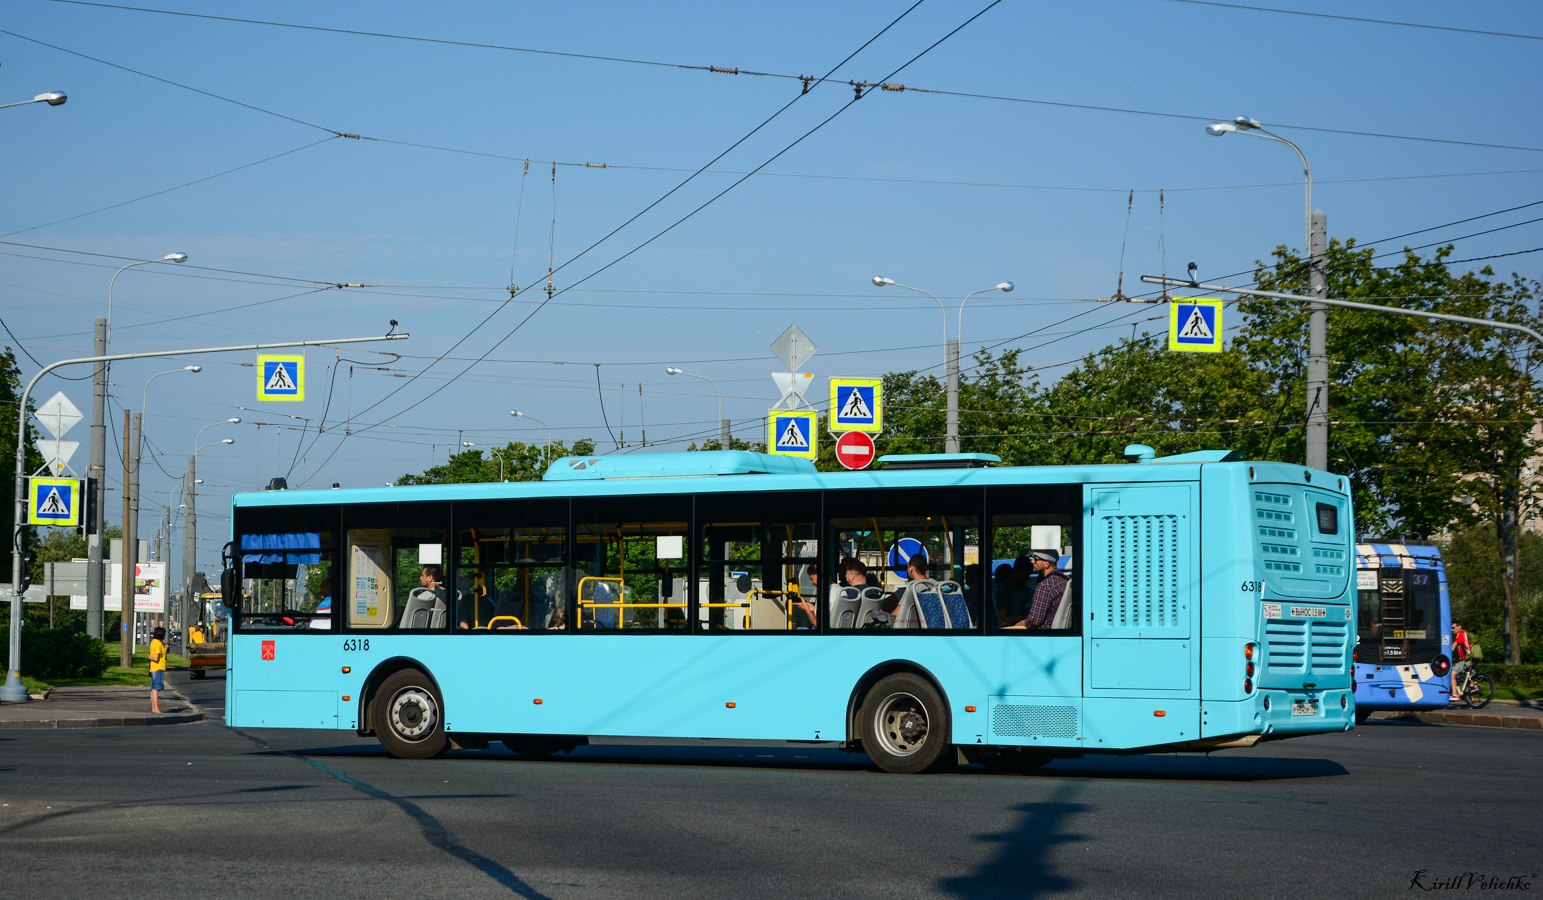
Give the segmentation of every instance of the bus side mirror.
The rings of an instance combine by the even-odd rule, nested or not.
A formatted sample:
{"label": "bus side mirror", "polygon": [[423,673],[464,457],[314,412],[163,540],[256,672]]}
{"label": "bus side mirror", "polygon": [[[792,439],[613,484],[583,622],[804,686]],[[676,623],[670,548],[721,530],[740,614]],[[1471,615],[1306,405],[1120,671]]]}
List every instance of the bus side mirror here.
{"label": "bus side mirror", "polygon": [[221,594],[224,605],[234,611],[239,612],[241,600],[240,588],[237,582],[236,574],[234,568],[226,568],[221,575]]}

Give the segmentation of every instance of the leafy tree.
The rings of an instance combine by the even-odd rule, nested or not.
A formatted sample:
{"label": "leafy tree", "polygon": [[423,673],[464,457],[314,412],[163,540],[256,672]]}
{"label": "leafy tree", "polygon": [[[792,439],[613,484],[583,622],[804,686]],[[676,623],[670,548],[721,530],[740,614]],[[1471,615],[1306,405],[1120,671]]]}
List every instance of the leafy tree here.
{"label": "leafy tree", "polygon": [[[1331,362],[1331,465],[1351,477],[1356,493],[1358,523],[1363,530],[1432,534],[1456,525],[1483,523],[1492,530],[1505,569],[1506,611],[1504,626],[1509,663],[1520,660],[1517,619],[1519,596],[1518,536],[1524,513],[1538,506],[1539,488],[1524,477],[1525,466],[1543,448],[1532,430],[1543,414],[1537,381],[1543,350],[1516,332],[1394,315],[1330,309],[1327,351]],[[1335,240],[1328,247],[1326,262],[1329,296],[1543,327],[1537,307],[1538,285],[1515,276],[1509,281],[1496,279],[1491,268],[1455,275],[1443,261],[1452,253],[1449,245],[1427,260],[1406,249],[1400,262],[1387,268],[1376,265],[1374,250]],[[1248,324],[1235,345],[1260,369],[1275,376],[1272,394],[1291,397],[1289,407],[1301,411],[1306,403],[1303,377],[1308,313],[1299,305],[1256,299],[1239,303]],[[1256,276],[1263,289],[1306,294],[1308,276],[1300,259],[1278,247],[1273,267],[1260,267]],[[1288,459],[1302,446],[1302,420],[1297,418],[1287,436]]]}
{"label": "leafy tree", "polygon": [[421,485],[496,482],[502,478],[507,481],[539,481],[545,472],[547,463],[568,456],[585,456],[595,454],[594,441],[582,438],[570,447],[559,441],[546,446],[511,442],[504,447],[492,448],[487,459],[480,448],[453,455],[446,464],[431,467],[420,474],[405,474],[395,481],[397,485]]}
{"label": "leafy tree", "polygon": [[[17,449],[17,407],[23,387],[15,355],[8,346],[0,356],[0,459],[13,462]],[[15,496],[13,479],[7,477],[0,480],[0,509],[14,510]],[[32,434],[30,426],[25,454],[25,467],[29,473],[41,467],[44,461],[31,443]],[[0,554],[0,580],[9,585],[12,579],[10,542]],[[29,529],[23,528],[24,546],[30,547],[34,539]],[[28,417],[30,420],[36,398],[29,398]],[[11,525],[7,522],[7,532]]]}

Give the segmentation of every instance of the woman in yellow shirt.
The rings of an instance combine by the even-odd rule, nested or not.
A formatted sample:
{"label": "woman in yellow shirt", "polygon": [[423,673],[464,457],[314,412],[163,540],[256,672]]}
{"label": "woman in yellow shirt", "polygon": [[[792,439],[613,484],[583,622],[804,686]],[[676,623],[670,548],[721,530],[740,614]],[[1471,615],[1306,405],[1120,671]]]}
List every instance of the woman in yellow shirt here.
{"label": "woman in yellow shirt", "polygon": [[166,633],[164,627],[156,627],[152,633],[152,640],[150,644],[149,651],[151,682],[151,698],[152,712],[158,715],[162,712],[159,707],[159,694],[164,688],[164,682],[166,667],[166,647],[165,643]]}

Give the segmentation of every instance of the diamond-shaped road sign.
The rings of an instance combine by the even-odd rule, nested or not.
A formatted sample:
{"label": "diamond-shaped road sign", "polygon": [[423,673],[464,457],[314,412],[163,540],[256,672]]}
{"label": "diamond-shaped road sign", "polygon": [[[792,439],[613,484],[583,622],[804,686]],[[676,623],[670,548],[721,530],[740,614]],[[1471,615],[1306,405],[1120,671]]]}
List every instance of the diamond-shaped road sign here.
{"label": "diamond-shaped road sign", "polygon": [[790,327],[770,345],[770,349],[787,367],[789,372],[797,372],[800,366],[814,354],[818,348],[809,337],[795,324]]}
{"label": "diamond-shaped road sign", "polygon": [[78,441],[49,440],[40,438],[34,440],[34,444],[45,460],[45,465],[57,474],[62,472],[68,465],[69,461],[80,445]]}
{"label": "diamond-shaped road sign", "polygon": [[82,413],[61,391],[57,393],[35,411],[35,415],[46,429],[55,439],[59,439],[83,418]]}

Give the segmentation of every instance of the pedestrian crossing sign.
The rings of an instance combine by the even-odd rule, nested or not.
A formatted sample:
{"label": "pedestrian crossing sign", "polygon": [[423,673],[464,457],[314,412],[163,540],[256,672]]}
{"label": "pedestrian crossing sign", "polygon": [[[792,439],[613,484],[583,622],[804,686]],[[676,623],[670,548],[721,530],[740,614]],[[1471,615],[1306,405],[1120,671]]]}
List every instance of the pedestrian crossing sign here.
{"label": "pedestrian crossing sign", "polygon": [[882,381],[878,379],[831,377],[830,382],[830,404],[829,427],[832,432],[858,431],[876,433],[882,430]]}
{"label": "pedestrian crossing sign", "polygon": [[81,511],[80,507],[83,496],[82,482],[78,479],[35,477],[30,479],[28,494],[28,523],[35,525],[74,527],[80,525]]}
{"label": "pedestrian crossing sign", "polygon": [[817,458],[817,413],[812,410],[798,411],[770,410],[768,414],[768,426],[767,453],[774,455],[786,455],[813,460]]}
{"label": "pedestrian crossing sign", "polygon": [[258,355],[258,381],[257,400],[262,401],[304,401],[304,366],[305,359],[303,355]]}
{"label": "pedestrian crossing sign", "polygon": [[1218,352],[1222,350],[1222,335],[1223,301],[1219,299],[1174,298],[1170,306],[1169,351]]}

